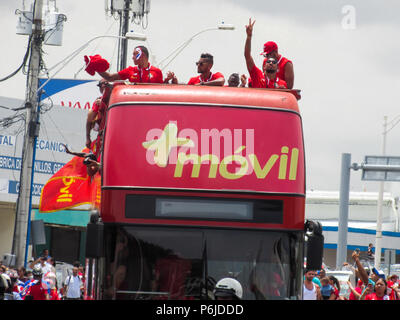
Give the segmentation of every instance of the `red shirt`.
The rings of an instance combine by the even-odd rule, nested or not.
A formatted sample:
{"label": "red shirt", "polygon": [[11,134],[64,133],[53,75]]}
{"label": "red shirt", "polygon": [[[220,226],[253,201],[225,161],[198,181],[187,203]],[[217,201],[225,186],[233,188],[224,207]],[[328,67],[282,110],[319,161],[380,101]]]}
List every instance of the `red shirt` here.
{"label": "red shirt", "polygon": [[197,76],[198,77],[193,77],[189,80],[188,85],[195,85],[200,83],[201,82],[207,82],[212,81],[221,78],[225,77],[219,72],[215,72],[217,73],[211,73],[210,77],[207,79],[203,79],[201,75]]}
{"label": "red shirt", "polygon": [[118,72],[119,76],[121,80],[127,80],[127,78],[130,82],[143,83],[163,83],[163,77],[162,72],[159,68],[154,67],[150,65],[146,68],[141,69],[136,66],[133,67],[131,66]]}
{"label": "red shirt", "polygon": [[[349,300],[359,300],[357,299],[356,298],[352,291],[351,291],[349,296]],[[361,287],[358,287],[354,288],[355,291],[361,295],[362,291]]]}
{"label": "red shirt", "polygon": [[29,295],[33,297],[33,300],[46,300],[46,294],[48,294],[48,290],[43,287],[41,282],[38,282],[38,283],[32,286],[28,294]]}
{"label": "red shirt", "polygon": [[286,58],[282,56],[281,55],[278,61],[278,66],[277,77],[285,81],[285,66],[289,61],[290,63],[293,61],[291,61]]}
{"label": "red shirt", "polygon": [[382,296],[384,297],[379,297],[375,294],[377,293],[370,293],[372,294],[368,294],[365,298],[365,300],[390,300],[389,296],[387,295]]}
{"label": "red shirt", "polygon": [[250,71],[251,83],[251,87],[256,88],[278,88],[281,86],[285,88],[287,88],[286,82],[282,80],[277,77],[273,80],[271,80],[265,77],[264,73],[258,68],[254,65],[252,69]]}
{"label": "red shirt", "polygon": [[390,300],[398,300],[397,295],[394,289],[392,288],[396,282],[388,281],[387,282],[387,291],[390,298]]}

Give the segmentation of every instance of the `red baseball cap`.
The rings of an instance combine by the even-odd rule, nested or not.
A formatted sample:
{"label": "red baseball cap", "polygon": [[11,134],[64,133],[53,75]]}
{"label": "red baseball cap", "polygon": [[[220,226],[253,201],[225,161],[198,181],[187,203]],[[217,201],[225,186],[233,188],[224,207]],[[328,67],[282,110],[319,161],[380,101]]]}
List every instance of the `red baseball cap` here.
{"label": "red baseball cap", "polygon": [[277,51],[278,49],[278,47],[276,43],[272,41],[269,41],[264,44],[263,49],[264,51],[259,55],[263,55],[268,54],[273,51]]}

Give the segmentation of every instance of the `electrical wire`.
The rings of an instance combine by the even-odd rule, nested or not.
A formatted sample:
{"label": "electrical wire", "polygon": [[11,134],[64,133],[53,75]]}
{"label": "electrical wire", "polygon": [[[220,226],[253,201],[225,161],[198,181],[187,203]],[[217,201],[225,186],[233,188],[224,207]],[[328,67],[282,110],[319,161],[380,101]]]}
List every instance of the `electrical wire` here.
{"label": "electrical wire", "polygon": [[6,81],[7,80],[11,78],[17,74],[21,69],[25,67],[27,61],[31,51],[31,47],[32,35],[30,35],[28,41],[28,46],[26,51],[21,65],[13,72],[9,75],[1,79],[0,78],[0,82]]}

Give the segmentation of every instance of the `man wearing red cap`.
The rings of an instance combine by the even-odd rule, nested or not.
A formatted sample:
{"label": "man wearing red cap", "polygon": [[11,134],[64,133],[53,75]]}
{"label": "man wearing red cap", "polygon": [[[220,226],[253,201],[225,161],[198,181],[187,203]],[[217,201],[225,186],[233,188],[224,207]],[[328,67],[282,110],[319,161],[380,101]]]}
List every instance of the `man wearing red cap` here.
{"label": "man wearing red cap", "polygon": [[263,51],[261,54],[265,57],[263,64],[263,69],[268,58],[274,58],[278,63],[278,69],[277,76],[281,79],[287,82],[287,88],[292,89],[294,82],[294,73],[293,66],[292,62],[278,53],[278,47],[276,43],[272,41],[269,41],[264,44]]}
{"label": "man wearing red cap", "polygon": [[245,56],[247,68],[249,72],[251,79],[251,87],[256,88],[287,88],[286,82],[278,77],[277,73],[278,69],[278,60],[272,57],[267,59],[265,63],[262,71],[256,66],[253,59],[251,55],[251,42],[253,27],[255,20],[252,24],[251,19],[249,19],[249,25],[246,26],[246,31],[247,35],[244,54]]}
{"label": "man wearing red cap", "polygon": [[85,70],[92,75],[96,72],[106,80],[111,82],[117,80],[129,80],[130,82],[143,83],[163,83],[163,76],[161,70],[153,66],[151,66],[148,60],[149,53],[146,47],[142,46],[137,46],[133,52],[133,61],[135,65],[134,67],[130,66],[116,73],[110,73],[106,71],[108,68],[108,62],[99,55],[94,56],[89,60],[85,55],[85,60],[87,65]]}

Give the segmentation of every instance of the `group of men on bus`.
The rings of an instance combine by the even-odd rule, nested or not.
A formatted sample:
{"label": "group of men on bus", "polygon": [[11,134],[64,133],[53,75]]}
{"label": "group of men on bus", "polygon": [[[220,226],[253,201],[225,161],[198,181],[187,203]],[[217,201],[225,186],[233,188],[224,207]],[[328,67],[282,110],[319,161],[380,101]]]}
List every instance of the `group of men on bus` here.
{"label": "group of men on bus", "polygon": [[[265,42],[262,54],[265,58],[263,62],[262,71],[257,67],[251,55],[251,44],[253,29],[255,22],[249,19],[249,23],[246,27],[247,38],[246,39],[244,52],[247,68],[251,78],[250,86],[256,88],[284,88],[293,89],[294,75],[292,62],[278,53],[278,46],[274,41]],[[93,76],[96,71],[103,79],[110,82],[118,80],[129,80],[130,82],[141,83],[170,83],[178,84],[177,76],[170,70],[164,80],[161,70],[149,63],[149,53],[146,47],[142,46],[137,46],[133,52],[133,61],[135,66],[130,66],[115,73],[110,73],[106,71],[109,66],[108,62],[99,55],[89,57],[85,56],[85,61],[87,62],[86,71]],[[211,71],[213,64],[213,55],[204,52],[196,63],[199,76],[190,78],[188,85],[200,85],[223,86],[225,82],[224,76],[219,72],[214,73]]]}
{"label": "group of men on bus", "polygon": [[[96,167],[96,160],[98,158],[102,135],[105,123],[105,115],[111,91],[110,82],[121,80],[126,80],[136,83],[170,83],[177,84],[178,80],[174,72],[169,71],[164,79],[161,70],[156,67],[151,65],[149,61],[149,53],[147,48],[143,46],[137,46],[133,52],[133,58],[134,66],[130,66],[115,73],[108,73],[109,63],[99,55],[89,57],[85,56],[86,66],[86,71],[93,76],[97,72],[102,78],[98,84],[101,94],[93,104],[92,109],[87,116],[86,131],[86,147],[93,151],[95,156],[87,160]],[[264,56],[262,70],[257,67],[251,54],[251,43],[254,25],[255,21],[252,22],[250,17],[249,23],[246,27],[246,32],[247,36],[245,44],[244,54],[248,71],[250,76],[248,80],[248,86],[254,88],[284,88],[293,89],[294,75],[292,62],[278,53],[278,47],[275,42],[269,41],[264,44],[263,52],[260,54]],[[199,75],[191,78],[187,84],[194,85],[223,86],[225,82],[224,74],[217,72],[211,72],[214,60],[212,55],[204,52],[196,63]],[[235,73],[228,78],[228,86],[237,87],[245,87],[247,80],[246,76],[242,75],[239,81],[239,75]],[[92,129],[98,131],[98,138],[92,143],[90,133]],[[86,154],[82,156],[87,158]]]}

